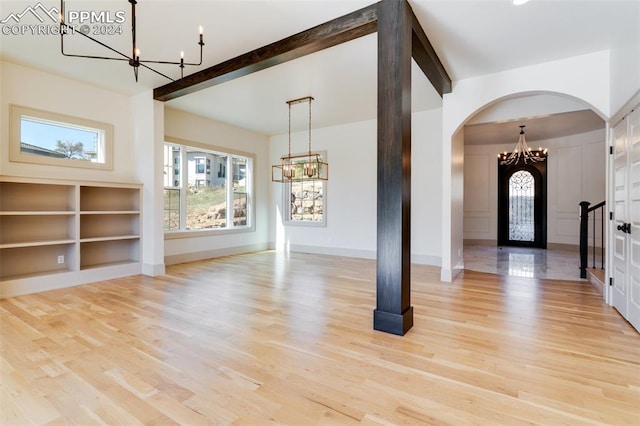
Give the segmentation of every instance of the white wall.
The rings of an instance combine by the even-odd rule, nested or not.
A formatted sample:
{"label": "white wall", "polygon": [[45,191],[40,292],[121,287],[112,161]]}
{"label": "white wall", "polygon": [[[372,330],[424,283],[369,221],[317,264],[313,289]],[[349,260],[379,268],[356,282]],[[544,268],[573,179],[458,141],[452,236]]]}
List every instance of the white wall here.
{"label": "white wall", "polygon": [[164,123],[164,132],[166,137],[181,140],[185,143],[194,142],[232,151],[255,154],[254,165],[255,231],[225,233],[224,231],[217,235],[169,239],[165,239],[165,259],[167,264],[189,260],[267,249],[270,222],[269,199],[270,186],[269,141],[267,136],[165,106]]}
{"label": "white wall", "polygon": [[[327,227],[284,226],[282,219],[283,186],[277,182],[272,184],[272,210],[276,215],[270,240],[276,249],[370,258],[376,258],[377,176],[377,121],[371,120],[312,130],[313,151],[326,151],[329,165],[329,179],[327,183],[326,205]],[[440,265],[441,215],[439,204],[441,197],[441,187],[439,181],[441,174],[441,144],[441,109],[412,114],[412,216],[411,248],[413,262]],[[275,165],[281,156],[287,152],[288,134],[271,137],[270,142],[270,162]],[[305,152],[307,145],[295,142],[305,140],[306,132],[294,134],[291,153]]]}
{"label": "white wall", "polygon": [[[634,95],[640,91],[640,27],[636,26],[635,30],[635,34],[629,34],[626,42],[615,49],[611,51],[610,59],[611,63],[610,68],[611,102],[611,116],[619,111]],[[640,23],[640,2],[635,2],[636,10],[636,18]]]}
{"label": "white wall", "polygon": [[[13,176],[52,177],[82,181],[138,182],[135,173],[136,162],[133,143],[132,112],[132,104],[131,97],[26,67],[6,62],[0,62],[2,71],[0,109],[1,113],[0,124],[0,174]],[[9,104],[18,105],[108,123],[114,125],[114,153],[113,170],[100,170],[11,162],[8,157],[9,147]]]}
{"label": "white wall", "polygon": [[[605,199],[605,168],[606,164],[605,129],[586,133],[536,142],[529,145],[546,147],[550,150],[547,166],[547,243],[579,245],[579,230],[578,203],[586,200],[593,204],[599,203]],[[465,146],[464,163],[464,239],[497,240],[497,168],[497,152],[512,151],[514,145],[485,145],[483,146]]]}

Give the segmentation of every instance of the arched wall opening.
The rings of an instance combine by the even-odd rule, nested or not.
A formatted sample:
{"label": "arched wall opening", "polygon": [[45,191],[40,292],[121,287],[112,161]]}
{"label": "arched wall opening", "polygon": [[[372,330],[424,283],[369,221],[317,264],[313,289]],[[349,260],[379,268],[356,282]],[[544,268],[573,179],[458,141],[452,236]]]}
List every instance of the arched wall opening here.
{"label": "arched wall opening", "polygon": [[[497,152],[512,152],[518,137],[519,124],[529,125],[532,134],[540,137],[528,138],[530,146],[544,145],[550,152],[548,163],[549,171],[548,186],[549,202],[545,210],[545,218],[548,224],[546,236],[550,248],[577,251],[579,239],[579,221],[576,214],[578,202],[586,200],[594,204],[604,200],[606,193],[606,124],[601,111],[581,99],[561,93],[540,91],[532,91],[510,94],[491,101],[479,108],[459,126],[452,138],[452,176],[462,173],[462,177],[454,178],[456,192],[452,192],[452,202],[458,206],[457,211],[451,215],[453,224],[456,219],[461,223],[461,232],[452,231],[453,240],[462,240],[460,245],[477,244],[497,246],[498,225],[498,181]],[[454,251],[452,258],[459,253]]]}
{"label": "arched wall opening", "polygon": [[567,59],[454,82],[452,93],[445,95],[443,102],[443,150],[442,161],[443,167],[442,226],[443,232],[441,281],[451,281],[464,267],[463,249],[464,241],[464,166],[465,158],[464,125],[485,108],[503,101],[533,94],[548,94],[583,103],[587,109],[593,110],[603,121],[607,121],[610,113],[609,64],[608,52],[599,52]]}

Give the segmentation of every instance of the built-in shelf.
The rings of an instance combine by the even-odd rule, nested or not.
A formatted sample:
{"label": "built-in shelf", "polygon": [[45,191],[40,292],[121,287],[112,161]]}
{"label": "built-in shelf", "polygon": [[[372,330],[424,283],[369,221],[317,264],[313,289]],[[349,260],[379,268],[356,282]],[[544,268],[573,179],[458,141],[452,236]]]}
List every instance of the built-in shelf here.
{"label": "built-in shelf", "polygon": [[74,211],[0,211],[0,216],[54,216],[58,215],[65,216],[71,216],[77,213]]}
{"label": "built-in shelf", "polygon": [[[67,243],[44,245],[31,245],[25,246],[4,248],[0,249],[0,268],[2,280],[15,279],[22,277],[37,275],[42,275],[42,276],[71,271],[75,269],[75,251],[76,242],[72,241]],[[58,264],[58,261],[58,256],[64,256],[64,261]]]}
{"label": "built-in shelf", "polygon": [[[40,288],[47,289],[72,285],[68,282],[83,283],[86,277],[112,278],[109,271],[120,274],[140,270],[141,186],[136,184],[98,183],[79,183],[71,181],[0,176],[0,297],[4,297],[36,291]],[[67,273],[57,286],[55,277],[61,273]],[[84,274],[84,270],[93,270],[91,274]]]}
{"label": "built-in shelf", "polygon": [[81,243],[90,242],[113,241],[124,240],[136,239],[138,239],[141,237],[138,235],[116,235],[118,236],[104,237],[97,237],[81,239],[80,241]]}
{"label": "built-in shelf", "polygon": [[102,265],[106,265],[125,262],[139,262],[139,238],[133,238],[131,239],[114,239],[85,242],[81,242],[80,247],[80,269],[93,268]]}
{"label": "built-in shelf", "polygon": [[0,249],[16,248],[25,247],[33,247],[55,245],[74,244],[76,240],[45,240],[39,241],[35,240],[33,241],[16,242],[14,243],[0,244]]}

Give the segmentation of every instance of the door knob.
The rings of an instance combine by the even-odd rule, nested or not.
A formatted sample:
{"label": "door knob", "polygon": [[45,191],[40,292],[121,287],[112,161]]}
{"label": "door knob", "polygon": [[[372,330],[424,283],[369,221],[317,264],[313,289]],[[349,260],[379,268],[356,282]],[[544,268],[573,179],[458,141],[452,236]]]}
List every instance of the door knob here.
{"label": "door knob", "polygon": [[624,224],[620,225],[617,226],[617,230],[621,231],[624,233],[632,234],[631,233],[631,224],[629,223],[622,223]]}

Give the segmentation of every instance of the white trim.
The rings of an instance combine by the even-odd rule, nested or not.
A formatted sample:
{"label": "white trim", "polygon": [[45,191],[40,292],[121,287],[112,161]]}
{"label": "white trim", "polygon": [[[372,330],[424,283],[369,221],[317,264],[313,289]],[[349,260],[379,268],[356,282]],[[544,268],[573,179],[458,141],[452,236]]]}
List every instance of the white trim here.
{"label": "white trim", "polygon": [[441,271],[441,281],[444,282],[452,282],[462,271],[462,269],[454,269],[442,268]]}
{"label": "white trim", "polygon": [[360,258],[367,259],[376,259],[376,251],[368,250],[351,249],[347,248],[328,247],[304,245],[291,244],[286,251],[300,253],[318,254],[323,255]]}
{"label": "white trim", "polygon": [[165,274],[165,264],[148,264],[144,263],[142,264],[141,273],[144,275],[153,277],[163,275]]}
{"label": "white trim", "polygon": [[[316,254],[332,256],[348,257],[368,259],[377,260],[377,252],[373,250],[365,250],[334,247],[326,247],[305,245],[291,244],[288,250],[290,252]],[[411,254],[411,264],[417,264],[441,267],[442,259],[438,256],[422,255],[418,254]],[[273,250],[274,244],[270,244]]]}
{"label": "white trim", "polygon": [[[88,169],[107,170],[113,170],[114,126],[110,124],[78,117],[16,105],[10,103],[9,138],[9,161],[16,162]],[[34,121],[67,127],[94,131],[102,136],[97,144],[102,148],[98,154],[102,158],[103,162],[80,161],[67,158],[57,158],[38,155],[22,154],[22,145],[21,126],[23,117],[28,117]]]}
{"label": "white trim", "polygon": [[73,271],[51,274],[37,276],[12,280],[0,281],[0,299],[5,298],[58,289],[66,288],[80,285],[91,284],[100,285],[99,282],[104,280],[121,278],[141,274],[141,264],[137,262],[133,262],[124,264],[77,271]]}
{"label": "white trim", "polygon": [[442,267],[442,258],[439,256],[412,254],[411,257],[411,263],[416,264],[433,266]]}
{"label": "white trim", "polygon": [[226,256],[243,254],[268,250],[268,244],[266,243],[260,243],[241,246],[229,247],[196,252],[187,253],[165,256],[164,260],[166,265],[170,265],[194,261],[209,259]]}

